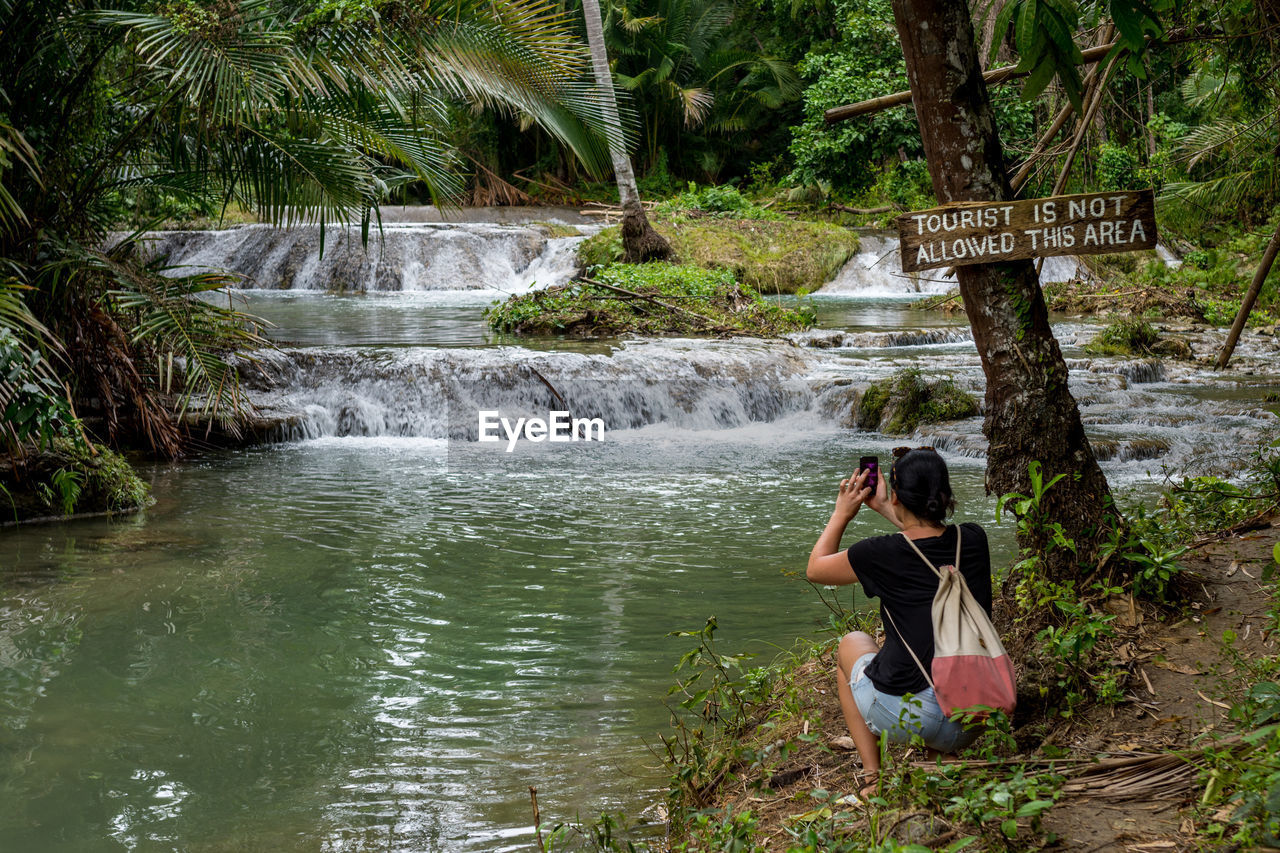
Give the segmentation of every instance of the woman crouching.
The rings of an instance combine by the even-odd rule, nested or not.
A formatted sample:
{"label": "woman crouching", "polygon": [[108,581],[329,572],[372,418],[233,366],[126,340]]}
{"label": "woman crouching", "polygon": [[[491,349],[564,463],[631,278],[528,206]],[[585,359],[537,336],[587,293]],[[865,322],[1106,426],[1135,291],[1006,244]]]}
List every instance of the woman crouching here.
{"label": "woman crouching", "polygon": [[[860,582],[866,596],[880,598],[885,637],[883,649],[868,633],[857,631],[844,635],[839,645],[837,670],[839,699],[846,724],[859,753],[865,775],[861,795],[865,797],[878,792],[879,734],[886,734],[891,742],[904,743],[919,735],[932,755],[955,752],[969,745],[979,733],[945,717],[924,674],[935,656],[931,609],[939,577],[912,548],[912,543],[935,567],[955,562],[958,535],[962,536],[959,567],[974,597],[989,614],[993,603],[990,561],[986,533],[978,524],[949,525],[944,522],[955,506],[945,462],[932,448],[898,448],[890,472],[891,497],[882,476],[874,490],[867,485],[870,474],[864,470],[841,482],[834,512],[808,558],[807,578],[816,583],[835,586]],[[846,527],[865,503],[902,532],[863,539],[844,551],[838,549]]]}

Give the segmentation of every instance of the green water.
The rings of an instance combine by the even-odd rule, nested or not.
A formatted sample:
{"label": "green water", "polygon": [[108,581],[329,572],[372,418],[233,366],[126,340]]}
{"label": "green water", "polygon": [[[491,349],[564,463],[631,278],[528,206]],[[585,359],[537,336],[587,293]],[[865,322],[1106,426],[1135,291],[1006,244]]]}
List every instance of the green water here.
{"label": "green water", "polygon": [[[647,748],[668,721],[662,702],[687,639],[668,637],[718,617],[723,647],[771,657],[803,635],[820,635],[829,615],[810,588],[795,577],[829,514],[836,484],[865,452],[885,455],[900,440],[846,429],[810,410],[770,422],[707,430],[656,425],[614,433],[601,445],[561,445],[475,465],[433,438],[330,438],[213,455],[147,471],[157,504],[137,517],[0,530],[0,851],[449,851],[529,849],[533,833],[528,787],[535,786],[548,824],[620,809],[633,814],[662,799],[663,774]],[[1195,367],[1167,382],[1127,386],[1108,374],[1078,374],[1086,422],[1104,435],[1167,437],[1171,453],[1158,460],[1108,463],[1108,477],[1141,490],[1161,481],[1167,461],[1204,459],[1207,447],[1247,449],[1274,430],[1275,416],[1249,405],[1250,389],[1221,388]],[[448,346],[468,353],[505,343],[483,327],[483,299],[468,295],[376,298],[285,295],[255,296],[249,305],[275,322],[276,338],[304,347],[369,346],[371,363],[412,347]],[[971,377],[981,374],[971,343],[830,352],[815,371],[848,381],[913,364]],[[958,323],[881,301],[816,300],[823,325],[861,332]],[[962,520],[992,521],[993,502],[982,494],[983,459],[948,453]],[[550,339],[531,344],[536,349],[604,353],[621,342],[586,345]],[[869,511],[856,520],[845,541],[888,529]],[[1010,530],[990,527],[997,565],[1010,554]],[[330,379],[331,390],[377,391],[344,374]],[[977,419],[950,430],[977,434]]]}
{"label": "green water", "polygon": [[[536,785],[547,821],[655,802],[662,779],[644,745],[665,723],[661,701],[674,663],[689,641],[665,636],[718,616],[724,645],[770,654],[823,624],[827,614],[806,585],[781,573],[801,566],[828,513],[831,484],[863,450],[838,431],[812,435],[765,425],[706,435],[649,433],[604,445],[592,456],[570,451],[523,458],[501,475],[451,466],[439,442],[420,439],[334,440],[224,455],[150,472],[158,503],[141,517],[9,530],[0,540],[0,836],[5,850],[485,850],[529,844],[528,786]],[[971,517],[989,516],[975,463],[956,472]],[[884,529],[867,516],[855,532]]]}

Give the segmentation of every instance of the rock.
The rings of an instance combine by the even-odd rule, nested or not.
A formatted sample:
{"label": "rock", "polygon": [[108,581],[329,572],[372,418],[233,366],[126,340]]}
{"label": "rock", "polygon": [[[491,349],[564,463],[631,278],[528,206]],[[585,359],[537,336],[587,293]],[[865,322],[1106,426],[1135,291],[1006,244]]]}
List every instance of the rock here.
{"label": "rock", "polygon": [[1179,337],[1171,337],[1162,339],[1152,346],[1150,351],[1154,354],[1184,360],[1194,360],[1195,356],[1190,343],[1187,339]]}
{"label": "rock", "polygon": [[957,386],[948,377],[932,382],[925,380],[918,370],[908,369],[873,384],[866,389],[858,403],[855,417],[858,428],[865,430],[876,430],[888,434],[909,434],[922,423],[934,423],[971,417],[979,414],[979,405],[975,398]]}

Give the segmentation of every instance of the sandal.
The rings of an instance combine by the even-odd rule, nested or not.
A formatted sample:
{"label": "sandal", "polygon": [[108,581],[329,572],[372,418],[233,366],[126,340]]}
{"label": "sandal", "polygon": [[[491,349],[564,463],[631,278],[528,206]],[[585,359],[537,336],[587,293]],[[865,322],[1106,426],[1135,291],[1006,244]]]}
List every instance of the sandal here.
{"label": "sandal", "polygon": [[858,791],[858,797],[864,801],[868,800],[879,795],[879,775],[878,771],[866,771],[863,773],[862,784]]}

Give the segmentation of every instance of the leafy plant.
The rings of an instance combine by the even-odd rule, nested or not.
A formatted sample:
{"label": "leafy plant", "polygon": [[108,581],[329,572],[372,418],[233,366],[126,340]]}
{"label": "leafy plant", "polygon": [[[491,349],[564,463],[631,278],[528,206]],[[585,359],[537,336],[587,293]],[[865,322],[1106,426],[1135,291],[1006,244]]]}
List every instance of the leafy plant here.
{"label": "leafy plant", "polygon": [[596,270],[594,280],[518,295],[490,309],[486,318],[493,329],[521,334],[564,334],[605,337],[626,333],[654,335],[738,334],[766,337],[804,329],[815,320],[812,306],[801,304],[793,308],[765,299],[751,288],[740,285],[730,271],[661,263],[634,265],[617,263]]}
{"label": "leafy plant", "polygon": [[1097,355],[1150,355],[1153,348],[1159,340],[1159,331],[1146,321],[1133,319],[1123,319],[1109,325],[1084,347],[1085,351]]}

